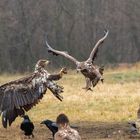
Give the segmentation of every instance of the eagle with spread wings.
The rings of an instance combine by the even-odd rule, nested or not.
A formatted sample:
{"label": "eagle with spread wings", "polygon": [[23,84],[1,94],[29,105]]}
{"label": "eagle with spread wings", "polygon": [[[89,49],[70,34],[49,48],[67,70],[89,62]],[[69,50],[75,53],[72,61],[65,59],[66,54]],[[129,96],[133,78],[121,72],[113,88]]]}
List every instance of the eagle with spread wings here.
{"label": "eagle with spread wings", "polygon": [[77,71],[78,73],[79,71],[85,76],[86,82],[86,86],[83,88],[87,90],[92,90],[91,87],[91,86],[95,87],[99,81],[103,82],[103,75],[104,67],[99,67],[94,65],[94,61],[96,57],[98,52],[99,46],[101,46],[101,45],[107,37],[109,32],[108,30],[107,30],[103,32],[105,33],[104,35],[95,45],[89,56],[89,58],[85,61],[81,62],[79,61],[75,58],[66,52],[64,51],[59,51],[55,49],[54,49],[49,45],[47,41],[46,40],[46,45],[49,53],[53,53],[51,54],[58,56],[56,55],[60,55],[68,59],[74,63],[75,63]]}
{"label": "eagle with spread wings", "polygon": [[62,78],[62,75],[67,73],[66,68],[62,68],[59,73],[54,74],[50,74],[46,69],[45,71],[45,66],[50,62],[46,60],[39,60],[36,65],[35,67],[35,71],[31,74],[30,75],[20,79],[4,84],[0,86],[0,113],[2,116],[2,123],[4,128],[7,128],[8,123],[9,125],[9,127],[12,123],[16,118],[16,117],[24,115],[26,110],[27,111],[31,109],[31,108],[37,104],[46,92],[48,88],[53,94],[53,95],[61,101],[62,101],[63,97],[59,94],[63,92],[63,87],[60,86],[55,83],[54,80],[58,80]]}

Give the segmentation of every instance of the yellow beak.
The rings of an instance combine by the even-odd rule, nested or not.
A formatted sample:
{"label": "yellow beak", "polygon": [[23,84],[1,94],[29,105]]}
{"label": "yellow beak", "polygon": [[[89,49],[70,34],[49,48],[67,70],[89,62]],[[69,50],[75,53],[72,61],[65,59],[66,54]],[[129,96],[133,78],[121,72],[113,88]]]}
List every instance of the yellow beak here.
{"label": "yellow beak", "polygon": [[50,62],[51,61],[46,60],[45,65],[48,65]]}

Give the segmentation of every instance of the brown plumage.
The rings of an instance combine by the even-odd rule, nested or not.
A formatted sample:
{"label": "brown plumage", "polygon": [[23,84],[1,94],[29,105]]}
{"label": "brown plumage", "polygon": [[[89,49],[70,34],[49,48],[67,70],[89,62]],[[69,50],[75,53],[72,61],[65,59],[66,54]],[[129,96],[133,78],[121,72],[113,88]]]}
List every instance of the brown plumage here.
{"label": "brown plumage", "polygon": [[75,63],[77,68],[76,67],[77,71],[79,71],[85,76],[86,80],[86,85],[85,89],[87,90],[91,90],[91,84],[93,87],[101,80],[103,83],[103,76],[102,78],[104,68],[103,67],[99,67],[95,66],[93,62],[94,62],[95,58],[97,55],[98,49],[99,47],[104,41],[108,35],[109,31],[105,31],[105,35],[95,44],[95,46],[91,52],[89,57],[86,61],[80,62],[75,58],[70,55],[66,52],[62,51],[59,51],[54,49],[49,45],[47,41],[46,40],[47,49],[48,47],[48,52],[53,54],[54,55],[60,55],[65,57]]}
{"label": "brown plumage", "polygon": [[62,76],[63,73],[66,73],[66,69],[63,68],[58,74],[49,74],[44,68],[46,64],[48,64],[49,61],[45,60],[39,60],[36,65],[35,67],[35,71],[31,74],[30,75],[20,79],[13,81],[10,82],[0,86],[0,114],[2,114],[2,121],[3,127],[7,128],[7,124],[11,125],[14,120],[15,120],[17,116],[22,115],[24,115],[24,112],[29,110],[38,103],[45,93],[46,93],[47,89],[48,88],[53,94],[56,97],[61,101],[62,101],[62,96],[60,96],[60,93],[63,92],[63,88],[55,83],[53,80],[58,80],[63,77]]}

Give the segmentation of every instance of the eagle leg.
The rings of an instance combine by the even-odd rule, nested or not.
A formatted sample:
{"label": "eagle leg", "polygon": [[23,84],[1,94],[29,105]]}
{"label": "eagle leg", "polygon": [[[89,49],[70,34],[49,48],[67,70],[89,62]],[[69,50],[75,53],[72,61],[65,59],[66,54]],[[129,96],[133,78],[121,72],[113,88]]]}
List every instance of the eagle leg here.
{"label": "eagle leg", "polygon": [[96,86],[100,79],[101,78],[95,77],[96,78],[92,80],[92,86],[95,87]]}
{"label": "eagle leg", "polygon": [[86,78],[86,86],[82,88],[85,89],[87,92],[88,90],[93,91],[91,88],[91,80],[88,78]]}

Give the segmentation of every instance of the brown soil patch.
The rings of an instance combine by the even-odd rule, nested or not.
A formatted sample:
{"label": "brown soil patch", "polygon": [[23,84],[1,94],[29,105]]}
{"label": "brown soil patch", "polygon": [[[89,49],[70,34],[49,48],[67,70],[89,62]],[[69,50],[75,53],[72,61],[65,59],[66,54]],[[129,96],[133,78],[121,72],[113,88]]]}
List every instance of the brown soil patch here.
{"label": "brown soil patch", "polygon": [[[102,139],[109,140],[121,140],[136,139],[140,139],[140,136],[134,136],[130,134],[129,130],[129,126],[126,121],[126,123],[113,123],[95,122],[96,123],[90,122],[81,122],[76,124],[77,127],[78,125],[78,130],[82,138],[82,140],[94,140],[94,139],[98,140]],[[8,129],[0,128],[0,140],[22,140],[26,139],[20,130],[18,125],[14,126],[14,123],[13,126],[9,127]],[[51,132],[46,128],[47,127],[38,123],[35,123],[35,128],[34,133],[35,137],[30,139],[37,140],[45,140],[52,139],[52,137]]]}

